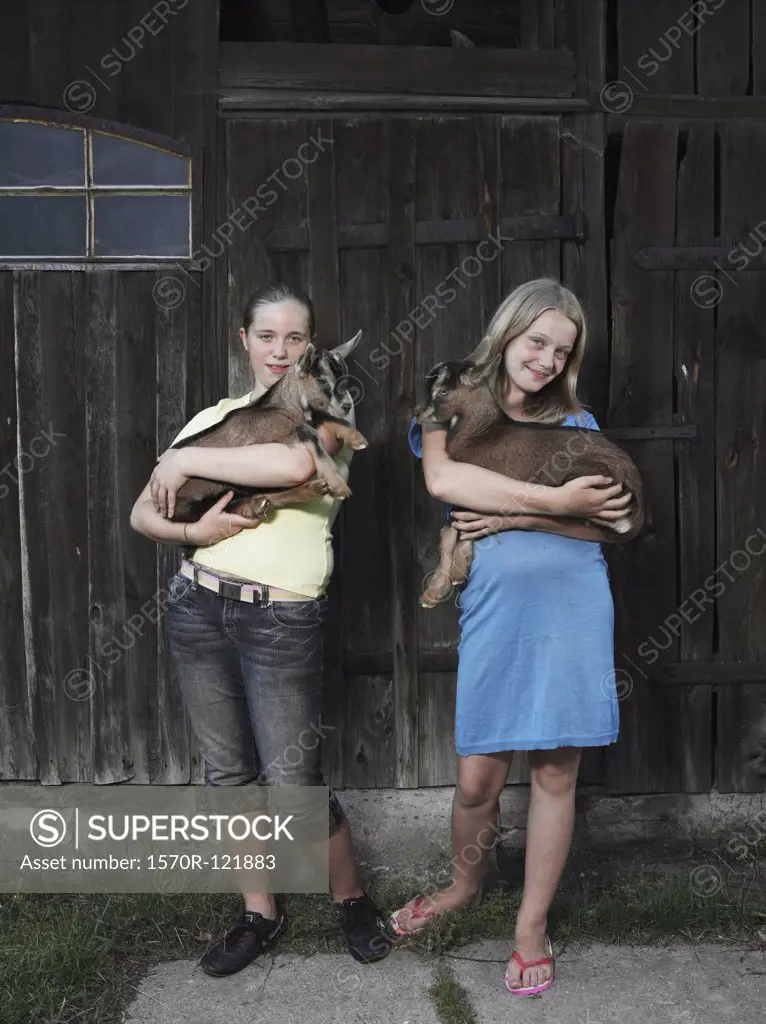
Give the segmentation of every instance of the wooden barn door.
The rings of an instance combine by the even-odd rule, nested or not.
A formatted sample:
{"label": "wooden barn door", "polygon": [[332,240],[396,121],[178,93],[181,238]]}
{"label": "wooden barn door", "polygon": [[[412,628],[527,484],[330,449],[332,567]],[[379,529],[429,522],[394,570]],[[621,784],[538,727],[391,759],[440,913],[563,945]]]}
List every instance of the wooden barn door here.
{"label": "wooden barn door", "polygon": [[[438,360],[462,356],[475,346],[502,296],[524,280],[541,275],[563,276],[588,304],[594,339],[587,374],[590,401],[599,401],[599,383],[606,380],[606,320],[600,120],[574,116],[506,116],[488,115],[228,118],[222,131],[225,190],[220,210],[221,222],[232,219],[265,182],[285,181],[252,225],[234,234],[219,265],[221,293],[230,296],[219,329],[230,345],[228,392],[242,394],[251,386],[237,337],[243,301],[256,282],[279,279],[302,285],[316,300],[319,340],[327,345],[363,329],[362,343],[349,361],[349,385],[356,399],[357,423],[372,445],[353,459],[351,482],[353,494],[336,529],[337,569],[331,592],[335,625],[325,713],[332,727],[324,744],[327,779],[334,785],[370,787],[446,785],[454,782],[453,718],[458,610],[453,602],[426,613],[416,604],[424,576],[434,568],[443,507],[426,493],[420,467],[407,448],[406,433],[427,369]],[[594,752],[585,765],[586,781],[601,780],[601,752]],[[311,156],[300,176],[297,165],[300,152]],[[522,759],[511,781],[526,778]]]}
{"label": "wooden barn door", "polygon": [[[648,424],[652,436],[628,445],[643,473],[650,501],[650,518],[645,532],[634,544],[611,552],[619,641],[617,672],[621,696],[622,739],[607,757],[606,782],[609,792],[648,792],[763,790],[765,779],[752,771],[755,756],[766,749],[766,633],[762,611],[766,597],[766,498],[763,439],[766,434],[763,307],[763,268],[758,169],[766,150],[764,124],[753,120],[717,125],[712,121],[679,123],[666,119],[654,122],[628,121],[622,140],[612,254],[612,307],[614,324],[610,384],[610,424]],[[713,190],[720,181],[720,208]]]}
{"label": "wooden barn door", "polygon": [[0,779],[38,779],[44,783],[89,782],[186,783],[192,775],[189,737],[182,707],[167,675],[162,624],[168,574],[176,568],[177,549],[154,545],[129,527],[130,508],[151,474],[157,450],[162,451],[187,419],[187,410],[200,408],[199,311],[196,287],[168,302],[169,284],[163,272],[20,271],[1,275],[0,374],[3,413],[1,458],[3,463],[2,566],[3,635],[0,641],[0,691],[4,699],[0,725]]}

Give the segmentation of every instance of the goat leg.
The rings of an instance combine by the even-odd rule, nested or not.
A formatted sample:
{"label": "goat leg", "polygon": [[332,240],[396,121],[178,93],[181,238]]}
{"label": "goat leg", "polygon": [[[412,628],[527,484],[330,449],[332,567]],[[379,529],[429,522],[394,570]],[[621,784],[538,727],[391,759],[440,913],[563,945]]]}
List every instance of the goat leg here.
{"label": "goat leg", "polygon": [[459,535],[458,530],[451,526],[445,526],[441,528],[440,539],[440,558],[439,565],[427,578],[427,584],[420,597],[420,605],[425,608],[431,608],[447,599],[453,590],[453,557],[458,543]]}
{"label": "goat leg", "polygon": [[454,547],[451,564],[451,583],[456,586],[461,586],[467,581],[473,556],[473,541],[469,539],[458,539]]}
{"label": "goat leg", "polygon": [[341,476],[332,458],[324,446],[316,430],[308,424],[301,424],[297,430],[298,444],[310,451],[315,463],[318,476],[326,483],[328,491],[334,498],[345,499],[351,495],[351,490]]}
{"label": "goat leg", "polygon": [[293,504],[305,503],[322,497],[329,492],[327,481],[317,475],[306,482],[292,488],[246,497],[229,510],[249,518],[255,518],[265,521],[270,520],[278,509]]}
{"label": "goat leg", "polygon": [[351,427],[346,423],[335,420],[329,419],[324,421],[338,441],[354,450],[362,450],[368,448],[368,441],[359,431]]}
{"label": "goat leg", "polygon": [[273,517],[274,509],[272,504],[270,495],[254,495],[243,498],[240,502],[235,500],[227,507],[226,511],[251,519],[256,519],[262,522],[267,521]]}

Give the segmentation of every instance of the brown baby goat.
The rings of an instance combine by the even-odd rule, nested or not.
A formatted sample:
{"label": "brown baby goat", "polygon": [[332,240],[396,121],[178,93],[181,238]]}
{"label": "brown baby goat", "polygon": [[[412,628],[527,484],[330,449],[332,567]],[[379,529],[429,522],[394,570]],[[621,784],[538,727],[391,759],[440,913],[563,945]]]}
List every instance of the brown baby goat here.
{"label": "brown baby goat", "polygon": [[323,422],[328,423],[337,438],[354,450],[366,449],[367,442],[363,435],[342,421],[352,409],[352,400],[343,383],[345,372],[344,361],[356,345],[361,335],[360,331],[351,340],[331,350],[318,350],[310,342],[305,351],[274,385],[251,404],[233,411],[215,426],[175,443],[174,448],[189,446],[232,447],[264,443],[282,443],[292,447],[305,447],[314,459],[318,473],[304,484],[288,489],[245,488],[200,478],[191,478],[178,489],[173,520],[183,522],[195,522],[228,490],[233,489],[236,494],[225,510],[255,519],[267,519],[280,507],[310,500],[329,494],[336,498],[347,498],[351,493],[314,428]]}
{"label": "brown baby goat", "polygon": [[[644,511],[642,480],[636,466],[626,453],[597,430],[578,430],[533,422],[519,423],[507,416],[487,385],[472,385],[465,375],[471,364],[465,361],[438,363],[425,378],[431,403],[417,415],[421,424],[440,424],[448,427],[446,450],[452,460],[474,464],[519,480],[556,487],[577,477],[589,475],[604,475],[623,485],[623,493],[630,492],[632,497],[625,516],[613,521],[591,520],[600,528],[614,530],[622,542],[633,539],[643,527]],[[466,581],[472,558],[472,540],[461,540],[456,528],[446,525],[441,532],[441,554],[439,568],[432,574],[419,602],[429,609],[447,598],[454,587]]]}

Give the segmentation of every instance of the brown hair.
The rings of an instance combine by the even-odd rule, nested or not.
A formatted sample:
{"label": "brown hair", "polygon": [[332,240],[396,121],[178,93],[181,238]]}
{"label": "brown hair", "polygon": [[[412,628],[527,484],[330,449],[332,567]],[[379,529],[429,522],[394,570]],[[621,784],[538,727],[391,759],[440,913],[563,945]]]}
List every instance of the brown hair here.
{"label": "brown hair", "polygon": [[308,322],[309,339],[313,339],[315,332],[315,312],[313,303],[309,296],[300,290],[289,285],[279,283],[264,285],[252,293],[245,303],[242,326],[247,333],[255,318],[258,309],[266,305],[276,304],[285,301],[294,301],[303,307],[306,311]]}

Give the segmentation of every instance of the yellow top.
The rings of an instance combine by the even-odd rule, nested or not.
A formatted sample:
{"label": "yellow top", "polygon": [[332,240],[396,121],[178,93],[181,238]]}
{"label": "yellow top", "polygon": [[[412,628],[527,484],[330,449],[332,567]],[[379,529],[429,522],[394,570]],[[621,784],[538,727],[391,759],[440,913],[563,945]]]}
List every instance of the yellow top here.
{"label": "yellow top", "polygon": [[[194,562],[215,572],[227,574],[277,587],[313,598],[321,597],[329,582],[333,568],[333,556],[331,530],[341,502],[326,495],[309,502],[277,510],[272,520],[253,529],[245,528],[235,535],[211,545],[196,547],[191,556]],[[249,393],[239,398],[226,398],[196,414],[173,440],[172,445],[219,422],[231,411],[246,406],[251,398]],[[352,450],[344,446],[333,459],[343,479],[348,479]],[[353,407],[346,422],[355,427]]]}

